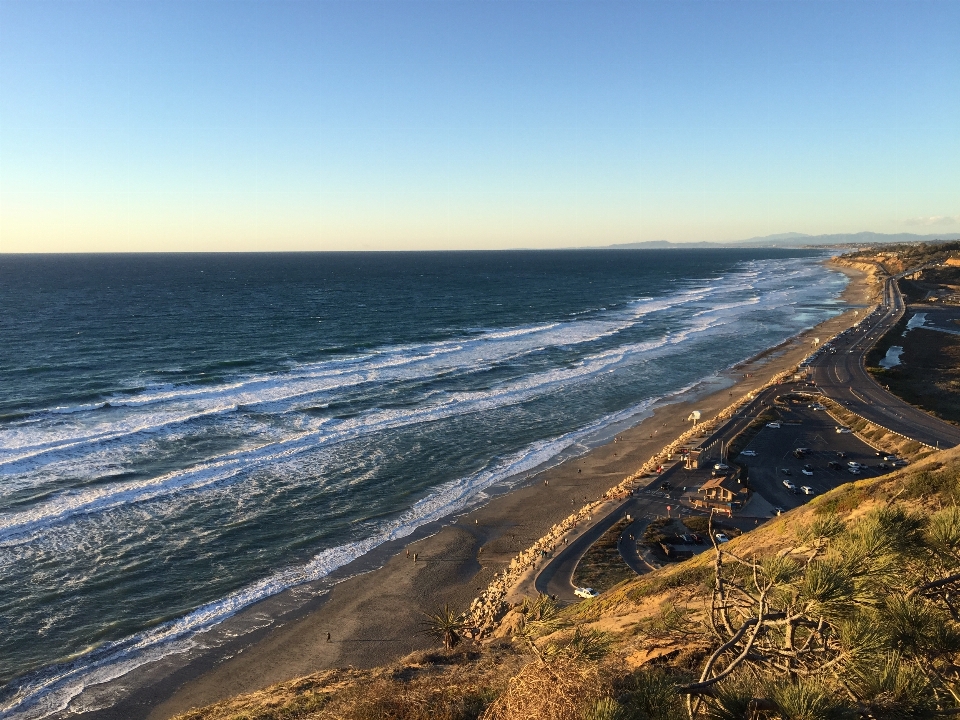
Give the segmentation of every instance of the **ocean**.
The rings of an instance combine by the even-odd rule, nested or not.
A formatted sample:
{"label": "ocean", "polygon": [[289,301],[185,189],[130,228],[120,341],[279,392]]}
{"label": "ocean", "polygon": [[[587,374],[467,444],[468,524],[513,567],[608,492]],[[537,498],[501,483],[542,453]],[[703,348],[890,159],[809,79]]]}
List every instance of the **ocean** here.
{"label": "ocean", "polygon": [[652,406],[840,311],[844,276],[823,267],[821,252],[769,249],[395,253],[213,254],[0,256],[0,718],[42,718],[58,713],[95,685],[194,646],[200,633],[265,597],[319,579],[386,542],[481,501],[539,468],[583,452],[641,417]]}

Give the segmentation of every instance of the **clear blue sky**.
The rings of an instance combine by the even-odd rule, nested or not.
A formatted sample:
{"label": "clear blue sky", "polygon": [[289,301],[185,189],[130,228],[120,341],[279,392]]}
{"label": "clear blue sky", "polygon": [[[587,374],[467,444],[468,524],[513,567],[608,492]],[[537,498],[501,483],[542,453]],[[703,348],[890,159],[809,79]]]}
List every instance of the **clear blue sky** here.
{"label": "clear blue sky", "polygon": [[0,0],[0,251],[480,248],[578,246],[661,239],[679,241],[736,239],[777,232],[960,232],[960,2],[404,2],[199,2],[35,2]]}

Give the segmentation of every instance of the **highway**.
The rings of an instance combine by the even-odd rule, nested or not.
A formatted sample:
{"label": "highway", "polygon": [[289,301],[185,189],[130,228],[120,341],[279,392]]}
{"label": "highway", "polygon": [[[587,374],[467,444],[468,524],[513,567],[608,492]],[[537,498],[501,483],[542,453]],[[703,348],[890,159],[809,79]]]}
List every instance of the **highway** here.
{"label": "highway", "polygon": [[823,393],[869,421],[927,445],[944,449],[960,445],[960,429],[912,406],[883,389],[866,370],[865,357],[872,345],[904,316],[905,305],[896,281],[902,274],[885,281],[883,303],[854,327],[834,339],[833,346],[835,353],[823,352],[809,364],[816,385]]}
{"label": "highway", "polygon": [[[876,341],[903,317],[906,308],[896,280],[919,269],[915,268],[885,281],[883,303],[853,327],[830,341],[834,352],[823,351],[810,362],[813,384],[826,395],[873,423],[930,446],[945,449],[960,445],[960,429],[907,404],[881,387],[865,369],[865,356]],[[671,493],[665,496],[653,489],[653,483],[587,528],[543,567],[535,580],[536,591],[550,594],[565,602],[578,602],[573,593],[572,575],[581,557],[616,521],[628,514],[637,519],[627,531],[637,536],[639,529],[653,518],[665,515],[668,503],[676,509],[679,504],[678,486],[686,483],[678,474],[679,464],[670,468],[655,483],[671,483]],[[792,391],[809,391],[814,389],[786,384],[767,388],[711,434],[702,446],[721,441],[728,442],[742,431],[779,394]],[[771,495],[768,499],[789,509],[804,499],[785,495],[776,466],[770,473],[760,472],[763,463],[758,463],[754,471],[761,495]],[[850,480],[845,473],[818,466],[818,492]],[[618,544],[625,562],[638,573],[645,570],[634,545],[626,548],[623,535]],[[831,439],[831,449],[816,450],[810,459],[832,457],[839,437]],[[810,438],[791,437],[787,443],[791,448],[795,444],[816,445],[817,432]],[[852,458],[859,448],[865,459],[870,454],[857,446],[862,443],[851,436],[845,436],[852,444],[848,449]],[[780,448],[769,455],[786,457],[786,453]],[[829,427],[819,428],[820,436],[829,435]]]}

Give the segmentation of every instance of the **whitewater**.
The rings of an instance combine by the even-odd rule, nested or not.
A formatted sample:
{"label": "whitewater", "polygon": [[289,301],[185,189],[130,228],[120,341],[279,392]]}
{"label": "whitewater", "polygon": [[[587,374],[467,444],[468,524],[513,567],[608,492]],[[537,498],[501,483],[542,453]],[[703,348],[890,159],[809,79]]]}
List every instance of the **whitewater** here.
{"label": "whitewater", "polygon": [[360,255],[161,256],[147,260],[118,256],[35,259],[30,268],[0,264],[3,335],[13,340],[0,358],[0,568],[8,591],[0,601],[5,632],[0,639],[0,717],[39,718],[68,714],[106,701],[93,690],[144,665],[216,644],[210,629],[261,600],[323,578],[382,545],[479,503],[642,418],[654,404],[679,396],[732,365],[836,313],[845,278],[824,268],[821,254],[798,251],[718,251],[515,253]]}

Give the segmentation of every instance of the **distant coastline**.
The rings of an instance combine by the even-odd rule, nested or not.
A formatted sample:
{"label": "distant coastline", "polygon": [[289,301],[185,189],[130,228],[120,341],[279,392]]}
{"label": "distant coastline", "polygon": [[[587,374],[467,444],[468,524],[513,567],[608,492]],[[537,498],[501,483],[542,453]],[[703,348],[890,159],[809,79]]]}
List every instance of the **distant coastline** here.
{"label": "distant coastline", "polygon": [[922,235],[907,233],[886,234],[866,231],[857,233],[812,235],[792,232],[756,237],[735,241],[702,241],[685,243],[662,240],[614,244],[602,247],[609,249],[692,249],[769,247],[792,248],[807,248],[853,246],[884,243],[882,244],[953,241],[960,239],[960,233],[947,233]]}

